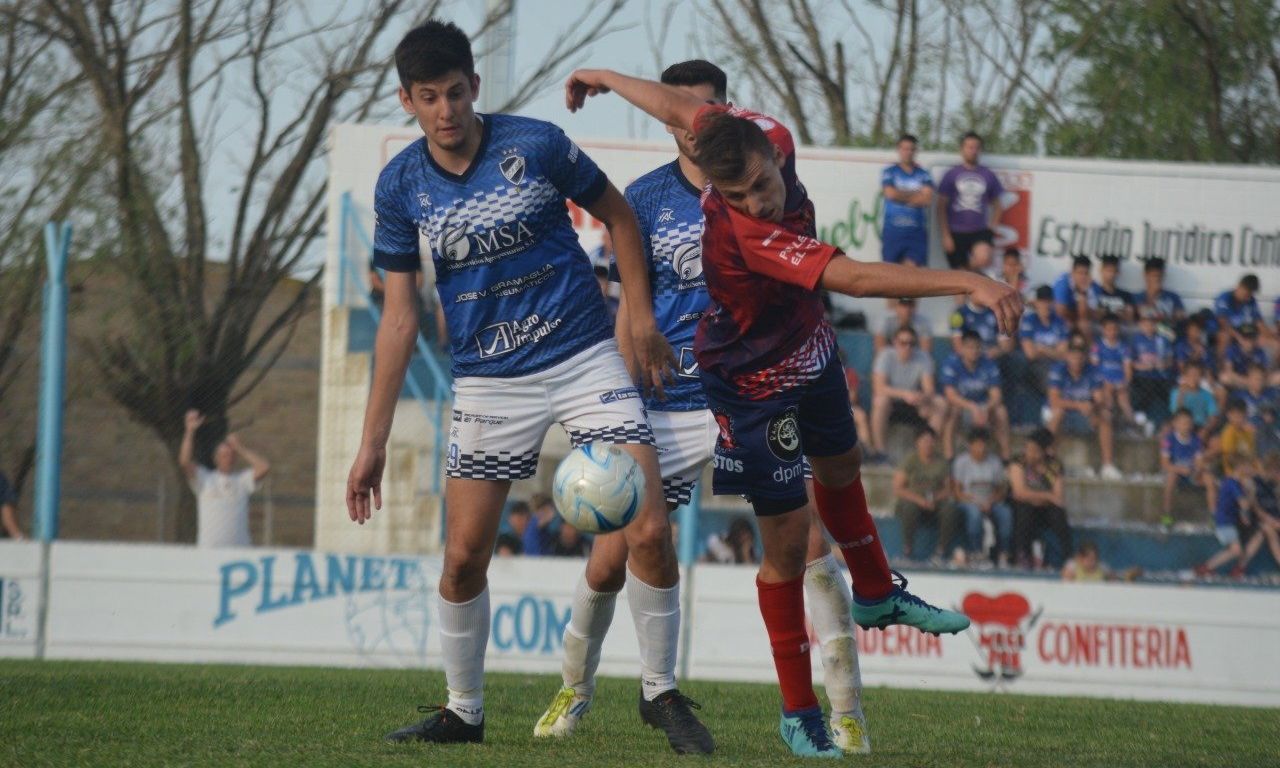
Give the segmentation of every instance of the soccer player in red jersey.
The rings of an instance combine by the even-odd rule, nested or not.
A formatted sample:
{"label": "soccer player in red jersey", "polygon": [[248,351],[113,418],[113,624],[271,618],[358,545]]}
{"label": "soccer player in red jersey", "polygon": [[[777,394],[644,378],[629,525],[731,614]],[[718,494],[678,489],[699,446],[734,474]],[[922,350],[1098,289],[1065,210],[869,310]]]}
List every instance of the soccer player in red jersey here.
{"label": "soccer player in red jersey", "polygon": [[803,579],[808,522],[801,458],[808,457],[814,471],[816,504],[826,527],[843,551],[853,576],[854,620],[867,629],[904,623],[932,633],[960,632],[970,624],[965,615],[937,608],[906,591],[905,579],[895,584],[868,508],[860,476],[861,453],[836,348],[835,332],[825,318],[818,288],[853,296],[895,298],[958,295],[995,311],[1002,333],[1015,333],[1023,302],[1016,289],[970,272],[910,268],[879,262],[858,262],[815,238],[814,208],[796,174],[794,142],[789,131],[774,118],[739,108],[707,104],[679,89],[605,70],[578,70],[566,82],[566,106],[574,112],[591,96],[612,91],[667,125],[695,134],[697,163],[711,182],[703,195],[703,268],[712,304],[700,322],[694,344],[703,384],[721,432],[715,458],[714,493],[747,495],[758,518],[764,554],[757,580],[759,605],[770,640],[783,699],[780,733],[795,755],[837,755],[813,691],[807,637],[804,631]]}

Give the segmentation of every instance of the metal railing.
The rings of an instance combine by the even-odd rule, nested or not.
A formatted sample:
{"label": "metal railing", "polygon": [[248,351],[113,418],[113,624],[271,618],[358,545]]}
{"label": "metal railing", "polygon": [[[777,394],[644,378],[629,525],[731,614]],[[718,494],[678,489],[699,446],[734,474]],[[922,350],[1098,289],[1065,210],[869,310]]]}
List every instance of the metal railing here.
{"label": "metal railing", "polygon": [[[431,380],[431,387],[436,397],[430,399],[409,368],[405,380],[409,391],[422,408],[433,428],[432,471],[431,492],[437,496],[442,492],[441,479],[444,456],[444,409],[451,392],[450,380],[419,330],[415,343],[417,356],[423,360]],[[381,313],[349,252],[351,238],[353,234],[366,255],[359,263],[365,263],[374,251],[372,239],[359,220],[355,204],[349,192],[343,192],[341,200],[338,253],[340,265],[337,299],[339,305],[347,305],[347,281],[351,282],[354,288],[365,301],[364,310],[368,312],[376,327],[380,323]]]}

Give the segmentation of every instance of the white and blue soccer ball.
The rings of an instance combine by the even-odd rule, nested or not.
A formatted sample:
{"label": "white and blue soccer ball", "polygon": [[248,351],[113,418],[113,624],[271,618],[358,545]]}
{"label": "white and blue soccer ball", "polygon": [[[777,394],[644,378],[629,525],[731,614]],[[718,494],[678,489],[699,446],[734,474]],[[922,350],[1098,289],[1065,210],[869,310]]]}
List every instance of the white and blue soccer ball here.
{"label": "white and blue soccer ball", "polygon": [[621,529],[631,522],[639,511],[643,499],[644,487],[643,470],[627,452],[615,445],[600,443],[589,443],[573,449],[557,468],[553,482],[553,495],[557,509],[566,522],[581,531],[592,533],[605,533]]}

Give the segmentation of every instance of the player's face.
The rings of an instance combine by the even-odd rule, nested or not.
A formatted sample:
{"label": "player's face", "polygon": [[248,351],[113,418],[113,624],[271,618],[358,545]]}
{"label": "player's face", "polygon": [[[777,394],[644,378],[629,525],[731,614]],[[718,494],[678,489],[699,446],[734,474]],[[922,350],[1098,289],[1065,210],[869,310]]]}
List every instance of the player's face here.
{"label": "player's face", "polygon": [[978,139],[968,138],[963,141],[961,147],[961,154],[963,161],[967,164],[973,165],[977,163],[981,152],[982,147],[981,143]]}
{"label": "player's face", "polygon": [[916,156],[917,148],[915,142],[903,140],[897,144],[897,154],[900,165],[909,166],[914,165]]}
{"label": "player's face", "polygon": [[771,157],[760,153],[753,153],[743,178],[732,181],[712,179],[713,184],[731,207],[752,217],[777,223],[783,220],[786,192],[781,170],[785,159],[781,150],[775,146]]}
{"label": "player's face", "polygon": [[399,92],[401,102],[405,111],[414,116],[432,146],[448,151],[458,150],[464,146],[473,133],[479,130],[475,120],[474,103],[478,95],[479,75],[468,76],[458,69],[432,81],[412,83],[408,91],[402,87]]}
{"label": "player's face", "polygon": [[[688,159],[692,160],[695,149],[695,134],[681,129],[676,129],[668,126],[667,131],[674,137],[681,155]],[[678,89],[694,96],[701,101],[716,104],[725,104],[724,100],[717,97],[713,86],[709,84],[673,86]]]}

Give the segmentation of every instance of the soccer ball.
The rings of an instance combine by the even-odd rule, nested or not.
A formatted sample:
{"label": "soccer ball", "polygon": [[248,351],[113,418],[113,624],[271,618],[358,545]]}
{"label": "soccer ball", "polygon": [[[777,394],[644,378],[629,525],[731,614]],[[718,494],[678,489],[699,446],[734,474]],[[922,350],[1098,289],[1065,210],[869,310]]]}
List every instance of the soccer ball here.
{"label": "soccer ball", "polygon": [[635,460],[618,446],[600,443],[589,443],[572,450],[557,468],[553,482],[553,495],[557,509],[566,522],[581,531],[592,533],[605,533],[624,528],[636,515],[643,499],[644,483],[643,472]]}

